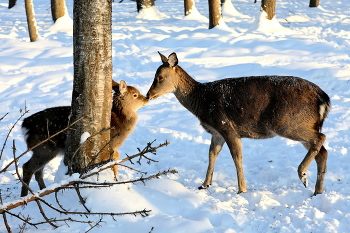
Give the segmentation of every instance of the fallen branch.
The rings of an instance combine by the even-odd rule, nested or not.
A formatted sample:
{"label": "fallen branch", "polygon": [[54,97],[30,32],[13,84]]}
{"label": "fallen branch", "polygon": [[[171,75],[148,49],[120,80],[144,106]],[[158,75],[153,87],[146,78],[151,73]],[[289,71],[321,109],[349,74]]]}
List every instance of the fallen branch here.
{"label": "fallen branch", "polygon": [[[144,178],[142,177],[138,179],[134,180],[127,181],[121,182],[105,182],[101,183],[93,182],[88,182],[81,180],[75,181],[71,181],[66,184],[64,184],[59,187],[52,189],[46,189],[33,194],[29,194],[28,196],[20,198],[20,199],[14,202],[6,203],[1,205],[0,208],[0,214],[1,214],[12,209],[25,205],[30,202],[37,200],[52,193],[57,192],[64,189],[75,189],[74,185],[92,185],[89,187],[85,187],[83,186],[79,187],[80,189],[85,188],[90,188],[95,187],[93,188],[99,187],[97,188],[106,187],[110,187],[114,185],[123,184],[127,184],[131,183],[142,182],[144,183],[144,181],[152,179],[157,178],[162,175],[164,175],[170,173],[177,173],[177,171],[173,170],[167,170],[169,171],[164,171],[148,177]],[[74,212],[68,212],[71,214]],[[83,214],[79,212],[78,214]],[[124,215],[126,214],[121,214]]]}

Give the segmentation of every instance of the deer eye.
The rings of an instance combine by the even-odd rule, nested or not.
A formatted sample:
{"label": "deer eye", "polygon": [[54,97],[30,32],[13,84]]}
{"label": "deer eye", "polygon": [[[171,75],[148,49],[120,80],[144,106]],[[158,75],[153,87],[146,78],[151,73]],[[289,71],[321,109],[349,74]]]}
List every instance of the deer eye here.
{"label": "deer eye", "polygon": [[158,76],[158,81],[160,82],[164,81],[164,77],[161,75]]}
{"label": "deer eye", "polygon": [[134,98],[137,98],[138,96],[137,92],[136,94],[135,92],[133,95]]}

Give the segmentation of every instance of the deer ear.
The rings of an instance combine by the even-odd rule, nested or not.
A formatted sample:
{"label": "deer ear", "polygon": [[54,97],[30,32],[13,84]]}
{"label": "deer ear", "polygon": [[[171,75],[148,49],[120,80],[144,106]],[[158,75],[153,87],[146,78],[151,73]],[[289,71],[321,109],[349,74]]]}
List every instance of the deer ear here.
{"label": "deer ear", "polygon": [[121,80],[119,86],[119,91],[121,95],[124,95],[127,91],[127,85],[125,81],[123,80]]}
{"label": "deer ear", "polygon": [[119,83],[115,82],[112,78],[112,88],[116,93],[119,89]]}
{"label": "deer ear", "polygon": [[168,58],[168,62],[170,66],[171,67],[175,67],[178,63],[178,59],[176,53],[174,53],[174,52],[170,54]]}
{"label": "deer ear", "polygon": [[168,59],[162,54],[158,51],[159,54],[161,58],[161,61],[164,63],[162,64],[168,63]]}

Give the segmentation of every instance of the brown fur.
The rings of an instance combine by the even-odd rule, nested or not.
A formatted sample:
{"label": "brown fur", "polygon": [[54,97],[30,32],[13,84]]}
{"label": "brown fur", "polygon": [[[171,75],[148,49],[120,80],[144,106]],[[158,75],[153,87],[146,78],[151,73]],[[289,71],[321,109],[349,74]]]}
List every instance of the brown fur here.
{"label": "brown fur", "polygon": [[[135,88],[131,86],[127,86],[123,79],[119,84],[113,80],[112,87],[115,92],[113,96],[113,100],[111,114],[111,129],[110,133],[111,141],[111,146],[113,153],[112,160],[120,160],[118,149],[124,142],[127,136],[131,134],[135,127],[138,116],[136,112],[139,108],[147,104],[148,100]],[[69,117],[71,110],[70,106],[49,108],[34,114],[28,117],[23,120],[22,128],[26,139],[27,147],[31,148],[48,137],[66,128],[69,122]],[[34,173],[40,189],[46,188],[42,175],[44,166],[51,160],[59,154],[63,154],[65,149],[66,137],[65,132],[56,136],[50,140],[37,147],[32,150],[33,154],[31,158],[23,165],[23,180],[28,186]],[[24,184],[22,187],[21,196],[27,196],[28,190]],[[118,173],[118,166],[114,166],[113,169],[115,179]]]}
{"label": "brown fur", "polygon": [[168,58],[160,54],[163,64],[157,70],[154,81],[147,94],[147,98],[153,99],[172,91],[181,104],[198,117],[202,125],[212,136],[209,154],[209,163],[206,178],[201,188],[206,188],[211,184],[215,161],[225,141],[229,148],[236,167],[238,180],[238,193],[246,192],[246,187],[242,163],[242,151],[241,138],[248,138],[261,139],[270,138],[276,135],[294,140],[299,141],[307,148],[308,152],[298,169],[298,176],[306,187],[308,183],[306,171],[314,157],[317,163],[318,173],[316,184],[315,194],[322,193],[323,189],[324,176],[326,169],[327,151],[323,146],[326,136],[320,132],[324,121],[330,109],[330,98],[318,86],[306,80],[300,78],[287,76],[267,76],[232,78],[205,83],[199,83],[192,78],[179,66],[176,54],[172,53]]}

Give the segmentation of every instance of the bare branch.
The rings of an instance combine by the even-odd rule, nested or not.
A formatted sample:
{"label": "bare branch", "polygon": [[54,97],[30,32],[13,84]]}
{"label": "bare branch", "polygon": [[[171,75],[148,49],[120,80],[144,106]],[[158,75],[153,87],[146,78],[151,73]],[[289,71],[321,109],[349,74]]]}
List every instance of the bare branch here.
{"label": "bare branch", "polygon": [[[6,137],[4,142],[3,145],[3,146],[0,153],[0,160],[1,160],[3,153],[4,150],[6,146],[7,141],[12,131],[22,117],[29,112],[26,108],[26,107],[25,105],[25,110],[15,122],[9,130]],[[0,121],[7,115],[6,113],[5,116],[3,116],[0,120]]]}
{"label": "bare branch", "polygon": [[[124,162],[126,161],[130,161],[134,158],[139,157],[143,157],[149,160],[151,160],[144,155],[147,153],[155,153],[157,149],[162,148],[160,147],[166,146],[170,144],[171,143],[166,141],[166,142],[156,147],[151,147],[152,144],[155,140],[152,142],[147,144],[147,145],[143,150],[136,154],[132,156],[126,156],[128,157],[120,161],[113,161],[111,162],[105,161],[101,163],[93,165],[93,166],[86,169],[90,171],[90,173],[82,173],[80,176],[81,179],[85,179],[96,174],[97,174],[102,171]],[[94,171],[92,169],[96,167],[100,168],[98,170]],[[103,165],[103,167],[98,167],[101,165]],[[153,160],[151,161],[155,161],[156,162],[157,161]],[[108,164],[105,163],[108,162]]]}
{"label": "bare branch", "polygon": [[7,112],[5,115],[0,118],[0,122],[1,121],[9,114]]}

